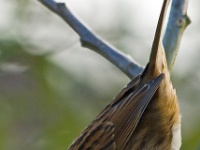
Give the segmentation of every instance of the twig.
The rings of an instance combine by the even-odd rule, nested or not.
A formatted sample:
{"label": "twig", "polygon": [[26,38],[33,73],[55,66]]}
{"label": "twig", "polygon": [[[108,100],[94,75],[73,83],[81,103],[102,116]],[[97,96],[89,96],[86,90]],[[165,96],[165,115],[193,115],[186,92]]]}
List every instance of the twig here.
{"label": "twig", "polygon": [[165,49],[166,56],[169,69],[172,70],[179,48],[181,40],[183,33],[188,25],[190,24],[190,20],[188,16],[187,15],[188,0],[173,0],[172,3],[170,14],[166,30],[163,40],[163,44]]}
{"label": "twig", "polygon": [[65,5],[64,3],[57,3],[52,0],[39,0],[41,3],[60,16],[61,16],[80,37],[80,41],[81,41],[83,47],[86,47],[98,53],[104,57],[126,74],[129,78],[133,78],[134,77],[143,70],[143,67],[142,67],[138,64],[129,56],[121,52],[108,44],[102,40],[98,37],[92,32],[82,23],[75,17]]}

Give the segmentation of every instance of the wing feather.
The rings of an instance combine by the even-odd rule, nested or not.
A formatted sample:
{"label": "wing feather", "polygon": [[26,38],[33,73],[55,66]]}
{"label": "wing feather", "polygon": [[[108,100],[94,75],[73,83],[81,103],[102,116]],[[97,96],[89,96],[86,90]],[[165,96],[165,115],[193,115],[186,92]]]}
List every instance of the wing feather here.
{"label": "wing feather", "polygon": [[[131,81],[113,101],[112,104],[113,105],[109,104],[97,117],[83,132],[78,139],[74,141],[74,143],[70,146],[69,150],[115,150],[117,146],[117,150],[123,150],[130,138],[137,126],[142,116],[144,111],[148,105],[159,86],[164,77],[164,74],[160,74],[157,78],[146,83],[140,83],[141,79],[140,80],[140,75],[135,79]],[[108,114],[110,115],[105,115]]]}
{"label": "wing feather", "polygon": [[[120,107],[117,108],[117,110],[110,120],[112,122],[114,122],[115,126],[115,130],[116,138],[115,136],[116,143],[118,143],[117,147],[119,150],[123,150],[130,138],[138,124],[142,116],[144,111],[148,105],[159,86],[164,77],[164,74],[161,74],[161,75],[145,84],[143,83],[136,88],[135,91],[122,100]],[[121,121],[117,119],[122,118]]]}

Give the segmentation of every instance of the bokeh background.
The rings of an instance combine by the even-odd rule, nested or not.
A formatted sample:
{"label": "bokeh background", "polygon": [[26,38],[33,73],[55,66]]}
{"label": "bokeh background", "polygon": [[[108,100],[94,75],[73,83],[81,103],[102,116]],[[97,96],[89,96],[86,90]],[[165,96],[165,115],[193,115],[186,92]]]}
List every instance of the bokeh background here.
{"label": "bokeh background", "polygon": [[[87,49],[80,46],[79,38],[74,31],[57,16],[51,12],[36,0],[19,0],[15,1],[7,0],[1,0],[0,3],[0,110],[0,150],[65,150],[84,128],[127,83],[129,79],[113,65],[97,54]],[[66,0],[67,5],[74,12],[99,35],[124,52],[129,54],[138,62],[143,65],[147,64],[151,45],[162,1],[158,0],[153,1],[143,0]],[[199,15],[200,1],[196,0],[190,0],[189,3],[188,14],[193,22],[186,30],[182,40],[178,57],[173,70],[172,77],[173,82],[179,97],[182,116],[182,131],[183,141],[182,150],[187,150],[200,149],[200,92],[199,88],[200,80],[200,62],[199,64],[200,49],[200,19]]]}

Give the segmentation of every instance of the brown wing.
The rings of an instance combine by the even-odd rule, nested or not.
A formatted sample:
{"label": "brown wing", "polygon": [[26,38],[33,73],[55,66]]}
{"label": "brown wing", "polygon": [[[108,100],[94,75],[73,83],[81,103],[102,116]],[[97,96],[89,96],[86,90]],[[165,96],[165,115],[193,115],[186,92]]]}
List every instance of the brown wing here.
{"label": "brown wing", "polygon": [[140,81],[140,74],[132,80],[125,86],[122,90],[112,101],[96,118],[82,133],[72,144],[69,148],[69,150],[85,150],[89,148],[92,150],[95,150],[100,148],[101,147],[102,149],[115,150],[116,146],[116,142],[114,140],[114,136],[115,136],[113,123],[109,121],[107,117],[110,112],[114,113],[111,106],[117,103],[122,100],[122,96],[123,98],[127,94],[130,89],[134,89]]}
{"label": "brown wing", "polygon": [[95,122],[95,124],[91,124],[82,134],[70,147],[69,150],[115,150],[116,148],[116,143],[114,140],[114,130],[115,130],[114,126],[112,122],[104,121],[102,122]]}
{"label": "brown wing", "polygon": [[122,99],[118,103],[113,106],[112,111],[114,111],[113,115],[111,115],[109,121],[114,123],[115,127],[115,138],[118,150],[123,150],[129,140],[142,116],[144,111],[148,105],[159,86],[164,77],[164,74],[160,74],[156,79],[152,80],[145,84],[146,83],[141,83],[134,91]]}
{"label": "brown wing", "polygon": [[165,75],[161,74],[155,79],[147,83],[141,83],[133,90],[129,87],[135,87],[131,85],[135,82],[130,82],[126,88],[122,90],[123,95],[117,98],[116,96],[117,100],[114,99],[112,105],[109,104],[100,114],[83,132],[77,140],[70,146],[69,150],[88,150],[86,149],[95,150],[100,150],[98,149],[107,150],[123,150],[128,141],[133,133],[137,125],[141,118],[144,111],[151,100],[155,92],[159,86],[164,76]]}

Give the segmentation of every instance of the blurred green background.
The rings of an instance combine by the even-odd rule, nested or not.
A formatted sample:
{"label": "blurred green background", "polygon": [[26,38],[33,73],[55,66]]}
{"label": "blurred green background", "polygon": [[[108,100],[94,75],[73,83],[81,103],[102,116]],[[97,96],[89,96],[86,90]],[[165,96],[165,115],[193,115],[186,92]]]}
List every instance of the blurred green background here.
{"label": "blurred green background", "polygon": [[[128,83],[129,79],[115,67],[106,60],[97,54],[80,46],[79,37],[58,17],[35,0],[20,0],[16,1],[0,1],[0,7],[1,13],[0,18],[0,150],[65,150],[84,128],[124,86]],[[96,32],[118,48],[129,54],[136,60],[144,65],[147,63],[151,45],[160,8],[162,1],[157,1],[153,4],[146,0],[137,1],[123,0],[94,0],[65,0],[77,15],[93,28]],[[185,32],[180,49],[179,55],[172,74],[172,79],[180,100],[180,104],[182,116],[182,133],[183,141],[182,150],[200,149],[200,92],[199,88],[200,78],[199,50],[200,28],[199,30],[200,20],[198,14],[200,1],[195,1],[189,1],[188,15],[191,17],[192,23]]]}

